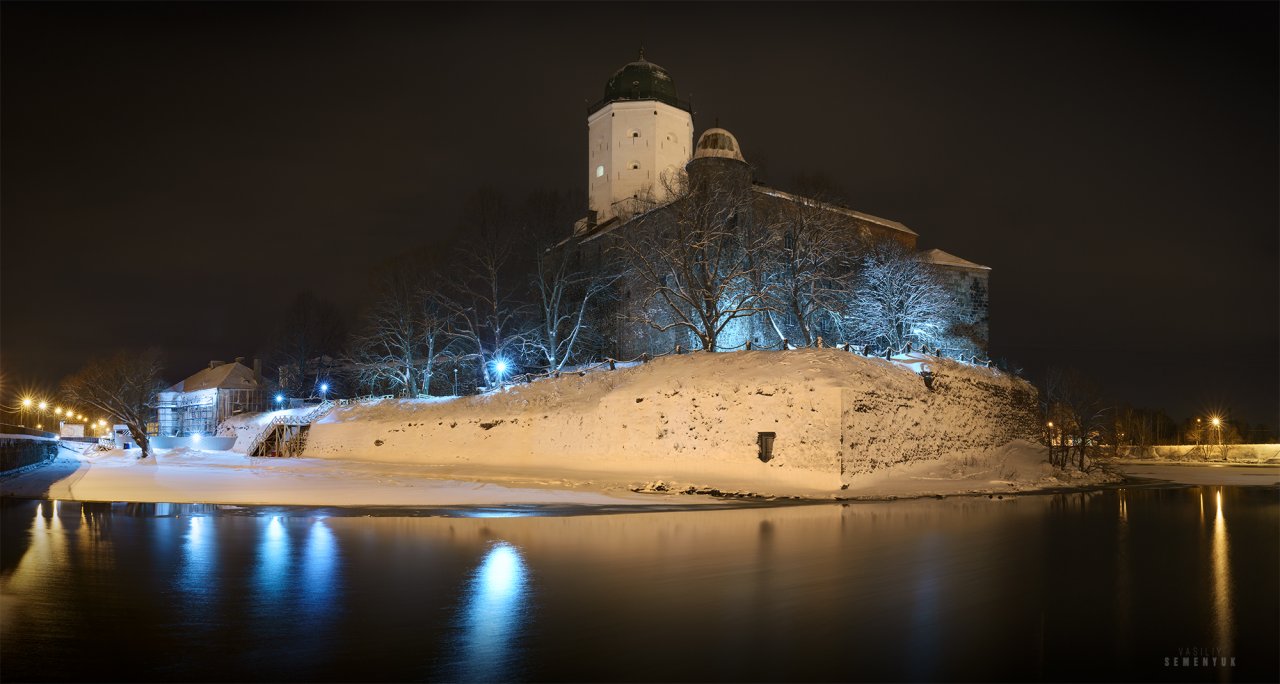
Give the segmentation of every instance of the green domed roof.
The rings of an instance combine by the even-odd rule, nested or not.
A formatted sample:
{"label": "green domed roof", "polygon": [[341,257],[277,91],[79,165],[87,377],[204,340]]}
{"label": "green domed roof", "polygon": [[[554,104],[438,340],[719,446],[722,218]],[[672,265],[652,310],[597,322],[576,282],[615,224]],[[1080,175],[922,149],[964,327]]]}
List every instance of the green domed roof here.
{"label": "green domed roof", "polygon": [[668,73],[661,66],[645,60],[641,51],[639,59],[624,66],[613,74],[605,86],[603,98],[588,110],[593,112],[612,102],[620,101],[655,100],[690,112],[689,104],[678,99],[674,83]]}

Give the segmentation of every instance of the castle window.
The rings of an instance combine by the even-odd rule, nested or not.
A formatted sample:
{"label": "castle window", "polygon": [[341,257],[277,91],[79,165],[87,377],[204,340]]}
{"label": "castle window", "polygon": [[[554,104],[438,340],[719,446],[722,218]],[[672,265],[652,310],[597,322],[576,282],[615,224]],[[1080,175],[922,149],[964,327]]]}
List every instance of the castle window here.
{"label": "castle window", "polygon": [[596,174],[595,174],[597,178],[604,176],[605,171],[603,165],[598,165],[596,168]]}
{"label": "castle window", "polygon": [[628,132],[627,137],[632,138],[640,138],[640,131],[637,129],[632,129]]}
{"label": "castle window", "polygon": [[640,163],[637,161],[633,161],[629,163],[628,168],[632,170],[638,170],[640,167]]}

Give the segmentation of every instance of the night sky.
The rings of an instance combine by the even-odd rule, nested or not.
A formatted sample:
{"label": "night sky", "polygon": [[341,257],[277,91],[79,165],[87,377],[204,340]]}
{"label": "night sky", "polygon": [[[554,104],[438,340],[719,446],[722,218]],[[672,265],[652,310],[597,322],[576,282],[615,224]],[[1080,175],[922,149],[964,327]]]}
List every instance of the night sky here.
{"label": "night sky", "polygon": [[1119,400],[1184,416],[1209,410],[1276,426],[1280,409],[1280,229],[1277,4],[1090,4],[550,5],[283,4],[79,5],[4,3],[0,8],[0,344],[4,391],[35,385],[50,388],[100,350],[163,346],[174,382],[214,360],[261,353],[277,307],[307,289],[357,311],[371,265],[409,248],[448,245],[458,228],[465,196],[487,186],[519,198],[535,189],[583,190],[586,182],[586,106],[601,96],[605,80],[644,46],[646,57],[670,71],[682,98],[693,98],[697,132],[718,123],[735,133],[762,181],[786,188],[801,174],[826,176],[861,211],[901,221],[921,234],[921,248],[937,247],[991,267],[991,351],[1037,374],[1047,365],[1075,366],[1097,379]]}

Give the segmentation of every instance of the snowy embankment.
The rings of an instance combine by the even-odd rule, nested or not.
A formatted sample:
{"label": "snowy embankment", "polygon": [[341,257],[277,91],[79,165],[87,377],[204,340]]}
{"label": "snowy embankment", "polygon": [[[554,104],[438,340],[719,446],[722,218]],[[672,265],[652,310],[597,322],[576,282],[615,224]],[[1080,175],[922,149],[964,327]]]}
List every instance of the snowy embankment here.
{"label": "snowy embankment", "polygon": [[1116,462],[1137,463],[1172,462],[1249,464],[1280,464],[1280,444],[1208,444],[1206,445],[1165,445],[1145,447],[1122,447]]}
{"label": "snowy embankment", "polygon": [[[675,492],[690,487],[771,495],[833,496],[847,488],[850,496],[1001,491],[1092,482],[1101,476],[1059,479],[1043,461],[1043,452],[1024,440],[1035,434],[1034,389],[1023,381],[996,371],[918,355],[887,361],[830,349],[777,352],[698,353],[667,357],[633,367],[542,380],[488,395],[448,400],[390,400],[338,408],[312,426],[304,455],[311,458],[423,464],[477,477],[490,473],[540,473],[558,478],[626,483]],[[758,458],[757,434],[774,432],[773,458],[766,464]]]}
{"label": "snowy embankment", "polygon": [[[68,452],[50,465],[0,481],[0,495],[84,500],[326,505],[487,506],[506,504],[607,506],[722,502],[714,498],[678,496],[689,491],[823,498],[888,498],[945,494],[1002,493],[1095,485],[1116,479],[1107,473],[1057,472],[1046,463],[1044,448],[1025,440],[1037,430],[1032,386],[997,371],[918,355],[886,361],[831,349],[682,355],[610,371],[567,374],[477,397],[382,401],[336,408],[312,426],[303,458],[251,458],[242,453],[157,448],[155,458],[140,460],[138,451],[99,451],[90,445],[62,445]],[[236,448],[244,451],[279,412],[237,417],[221,426],[219,435],[236,436]],[[759,460],[758,433],[776,434],[770,461]]]}
{"label": "snowy embankment", "polygon": [[[262,505],[445,507],[456,506],[646,506],[663,502],[621,489],[612,492],[571,483],[512,477],[501,483],[443,478],[421,466],[292,458],[252,458],[234,452],[187,449],[156,449],[152,458],[140,459],[140,449],[99,451],[95,446],[62,444],[63,453],[51,463],[28,472],[0,479],[0,496],[88,501],[112,501]],[[687,497],[677,503],[696,503]]]}

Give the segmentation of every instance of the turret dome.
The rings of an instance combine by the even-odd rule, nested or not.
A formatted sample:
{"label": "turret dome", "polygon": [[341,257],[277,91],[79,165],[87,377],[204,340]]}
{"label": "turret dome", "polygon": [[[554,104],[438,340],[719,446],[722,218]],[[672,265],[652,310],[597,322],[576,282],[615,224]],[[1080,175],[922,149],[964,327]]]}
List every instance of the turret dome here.
{"label": "turret dome", "polygon": [[733,159],[745,162],[735,136],[723,128],[712,128],[703,132],[696,143],[693,159],[705,158],[709,157]]}
{"label": "turret dome", "polygon": [[603,98],[589,109],[591,113],[612,102],[631,100],[655,100],[686,111],[692,111],[688,104],[679,100],[674,82],[664,68],[645,59],[641,49],[638,60],[627,64],[613,74],[605,85]]}

